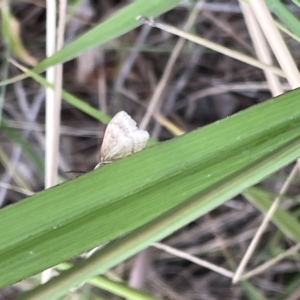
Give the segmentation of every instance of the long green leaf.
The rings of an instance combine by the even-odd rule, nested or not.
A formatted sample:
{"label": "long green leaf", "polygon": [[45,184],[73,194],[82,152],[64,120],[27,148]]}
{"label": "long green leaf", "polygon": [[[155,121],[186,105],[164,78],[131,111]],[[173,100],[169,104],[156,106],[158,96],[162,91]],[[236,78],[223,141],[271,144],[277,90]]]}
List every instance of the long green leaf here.
{"label": "long green leaf", "polygon": [[[300,244],[300,225],[297,219],[290,214],[279,207],[272,218],[272,222],[275,223],[278,228],[286,235],[296,242]],[[243,193],[246,198],[261,211],[264,213],[267,213],[274,199],[273,195],[261,189],[252,187],[251,189],[247,190]]]}
{"label": "long green leaf", "polygon": [[198,194],[159,217],[119,239],[103,247],[100,251],[90,258],[80,263],[70,270],[54,278],[44,285],[38,287],[21,298],[33,300],[52,299],[56,299],[62,296],[71,288],[92,277],[104,272],[147,247],[153,242],[162,239],[171,233],[185,225],[195,218],[203,215],[223,203],[229,198],[236,195],[241,187],[246,181],[249,185],[251,179],[257,172],[261,173],[268,173],[273,167],[272,160],[280,160],[287,154],[286,150],[298,149],[299,141],[286,146],[286,149],[281,149],[272,153],[270,159],[266,162],[258,162],[247,168],[238,172],[219,183],[217,187],[212,187]]}
{"label": "long green leaf", "polygon": [[284,3],[280,0],[267,0],[266,2],[268,6],[273,12],[283,23],[287,25],[290,30],[299,38],[300,38],[300,23],[299,18],[292,13],[287,7],[286,3]]}
{"label": "long green leaf", "polygon": [[[104,44],[126,33],[141,25],[137,18],[138,16],[155,17],[173,8],[181,2],[181,0],[153,0],[149,1],[141,0],[137,0],[121,9],[102,23],[89,31],[50,57],[45,59],[36,66],[33,70],[38,73],[47,69],[47,68],[56,64],[65,62],[74,58],[84,52]],[[26,76],[22,75],[0,82],[0,85],[6,85],[25,78]]]}
{"label": "long green leaf", "polygon": [[[0,286],[4,286],[33,274],[103,243],[125,234],[150,222],[167,222],[159,228],[159,234],[149,236],[137,247],[130,247],[130,254],[118,246],[118,254],[101,266],[105,268],[145,247],[155,239],[159,239],[210,210],[294,160],[300,155],[300,132],[299,89],[257,106],[214,124],[151,148],[125,159],[40,193],[22,202],[4,209],[0,213],[0,228],[6,228],[0,238]],[[173,214],[176,218],[176,222],[172,218]],[[170,215],[170,210],[176,210]]]}

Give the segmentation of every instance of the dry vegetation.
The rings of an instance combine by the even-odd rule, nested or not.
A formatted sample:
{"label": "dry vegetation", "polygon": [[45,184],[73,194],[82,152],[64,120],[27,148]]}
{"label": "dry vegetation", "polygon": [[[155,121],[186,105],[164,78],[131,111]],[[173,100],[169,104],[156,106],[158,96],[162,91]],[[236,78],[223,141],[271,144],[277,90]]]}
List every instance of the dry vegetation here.
{"label": "dry vegetation", "polygon": [[[63,81],[64,89],[111,116],[124,109],[139,123],[143,120],[146,110],[159,82],[178,39],[173,35],[156,28],[142,26],[137,29],[105,45],[64,64]],[[273,97],[262,70],[187,41],[183,46],[155,105],[155,110],[185,132],[207,125]],[[240,195],[206,216],[199,219],[163,241],[170,246],[220,266],[226,265],[235,270],[264,216]],[[246,285],[240,284],[233,285],[230,279],[209,269],[159,249],[149,248],[140,259],[147,262],[138,277],[146,276],[141,288],[153,295],[168,299],[249,299]],[[87,172],[93,169],[97,162],[99,149],[105,126],[67,103],[62,101],[60,139],[59,170],[61,177],[71,179],[77,176],[74,170]],[[1,94],[5,96],[3,116],[9,127],[16,129],[31,146],[37,156],[42,160],[44,155],[45,112],[44,89],[30,78],[5,87]],[[206,1],[191,27],[191,31],[209,40],[255,57],[255,52],[238,1]],[[45,41],[45,3],[41,0],[21,0],[12,2],[12,12],[21,25],[21,36],[28,53],[38,60],[43,60]],[[284,299],[283,293],[288,285],[299,282],[300,262],[294,256],[281,261],[250,280],[257,290],[268,299]],[[68,43],[107,17],[128,1],[90,1],[84,2],[68,22],[65,37]],[[44,188],[44,179],[42,174],[18,145],[6,134],[1,133],[1,146],[12,166],[16,166],[21,180],[29,190],[36,192]],[[280,233],[275,226],[269,225],[246,269],[251,269],[272,258],[281,250],[291,247],[289,239]],[[20,185],[7,168],[1,166],[1,177],[0,202],[2,207],[20,201],[27,196],[13,187]],[[181,6],[160,17],[159,20],[180,28],[184,28],[189,12],[187,7]],[[160,141],[171,139],[174,135],[152,117],[146,127],[152,137]],[[290,170],[286,168],[260,184],[274,193],[278,192]],[[136,257],[112,270],[115,275],[126,280],[133,276],[132,269],[138,265]],[[8,54],[5,45],[1,39],[2,68],[1,72],[2,80],[19,73],[18,69],[10,64],[7,74],[5,60]],[[300,63],[299,43],[283,33],[284,38],[296,62]],[[1,299],[13,299],[21,289],[17,288],[6,288],[0,292]],[[101,295],[106,299],[120,299],[95,288],[91,288],[89,297],[82,295],[83,299],[95,299],[93,294]],[[288,196],[296,199],[300,193],[297,182],[289,189]],[[293,289],[289,299],[300,299],[300,288]],[[288,90],[289,86],[284,79],[280,79],[283,89]],[[91,287],[80,287],[77,293],[82,294]],[[299,14],[299,9],[290,3],[292,10]]]}

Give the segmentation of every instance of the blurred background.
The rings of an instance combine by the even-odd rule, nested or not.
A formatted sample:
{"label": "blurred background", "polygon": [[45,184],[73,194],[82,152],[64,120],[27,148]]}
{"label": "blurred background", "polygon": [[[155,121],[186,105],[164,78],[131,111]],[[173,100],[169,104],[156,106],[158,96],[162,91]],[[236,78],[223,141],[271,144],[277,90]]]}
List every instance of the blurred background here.
{"label": "blurred background", "polygon": [[[151,137],[159,141],[164,141],[214,122],[269,99],[277,93],[270,86],[264,70],[187,40],[178,46],[179,38],[169,32],[146,25],[141,26],[64,64],[62,88],[110,117],[123,109],[150,133]],[[44,189],[45,123],[45,88],[31,78],[0,87],[2,129],[0,133],[0,206],[4,207],[22,200],[28,196]],[[141,288],[154,295],[167,299],[300,299],[299,257],[280,262],[252,280],[259,293],[251,292],[241,284],[232,285],[230,279],[175,255],[156,249],[152,249],[146,279]],[[206,216],[194,222],[166,239],[166,243],[187,253],[204,258],[218,265],[222,265],[226,259],[228,251],[239,260],[248,245],[263,217],[259,211],[241,197],[236,197]],[[236,0],[184,1],[174,9],[160,16],[155,20],[184,30],[220,45],[252,57],[257,57],[256,43],[252,34],[247,13]],[[2,4],[2,20],[5,13],[4,6],[9,6],[13,38],[16,42],[9,47],[4,32],[6,22],[2,22],[2,37],[0,41],[1,64],[0,77],[2,81],[20,74],[19,69],[8,61],[12,58],[17,59],[21,65],[30,68],[45,58],[46,5],[44,0],[12,0]],[[69,103],[62,101],[58,165],[60,181],[73,179],[81,172],[90,172],[98,162],[101,143],[106,125],[86,114]],[[105,20],[131,2],[119,0],[72,0],[67,5],[64,45],[69,44],[80,36]],[[258,246],[258,254],[253,257],[249,267],[255,266],[273,256],[290,243],[270,224]],[[288,10],[288,18],[299,18],[300,10],[297,1],[265,1],[275,20],[288,27],[279,11]],[[116,296],[92,286],[85,287],[73,292],[77,299],[122,299]],[[292,167],[287,167],[264,181],[261,186],[276,194]],[[297,66],[300,62],[299,39],[281,31],[284,40]],[[22,289],[32,285],[33,279],[16,287],[7,288],[0,291],[0,299],[13,299]],[[135,263],[134,257],[113,270],[116,276],[127,280]],[[299,199],[299,174],[296,182],[290,188],[287,196]],[[279,77],[278,82],[282,92],[292,89],[286,79]],[[154,107],[150,118],[145,117],[148,107]],[[278,66],[273,54],[270,54],[274,66]],[[173,54],[174,62],[168,65]],[[164,75],[165,81],[160,83]]]}

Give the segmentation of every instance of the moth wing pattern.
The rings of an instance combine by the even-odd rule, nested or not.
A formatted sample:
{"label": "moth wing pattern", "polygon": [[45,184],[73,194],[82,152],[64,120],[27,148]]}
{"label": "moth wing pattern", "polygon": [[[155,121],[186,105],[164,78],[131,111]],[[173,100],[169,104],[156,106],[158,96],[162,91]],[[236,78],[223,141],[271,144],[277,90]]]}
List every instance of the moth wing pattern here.
{"label": "moth wing pattern", "polygon": [[143,130],[139,130],[136,125],[136,123],[125,111],[121,111],[115,115],[108,125],[105,132],[100,152],[100,162],[104,163],[108,163],[121,158],[129,156],[144,149],[146,145],[149,138],[149,133]]}

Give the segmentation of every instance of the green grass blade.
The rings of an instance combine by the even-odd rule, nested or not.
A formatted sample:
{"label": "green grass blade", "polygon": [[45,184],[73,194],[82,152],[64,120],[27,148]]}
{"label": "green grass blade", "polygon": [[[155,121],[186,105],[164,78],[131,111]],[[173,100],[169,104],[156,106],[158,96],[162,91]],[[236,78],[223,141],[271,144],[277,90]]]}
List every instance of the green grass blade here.
{"label": "green grass blade", "polygon": [[[102,257],[101,269],[107,268],[142,249],[154,240],[160,239],[187,223],[213,209],[235,195],[291,162],[300,156],[300,131],[299,90],[295,90],[226,119],[167,142],[165,142],[105,167],[40,193],[22,202],[3,209],[0,213],[0,227],[6,229],[0,237],[0,286],[5,286],[58,263],[101,244],[133,231],[135,241],[130,234],[124,237],[128,243],[110,244],[104,249],[110,249],[110,260],[104,262]],[[90,266],[83,275],[91,276],[93,272]]]}
{"label": "green grass blade", "polygon": [[[98,253],[86,260],[81,262],[73,268],[57,277],[53,278],[50,282],[38,287],[24,296],[24,299],[36,300],[45,299],[55,299],[65,294],[71,288],[92,277],[104,272],[149,246],[153,242],[162,239],[193,220],[197,217],[201,216],[223,203],[229,198],[236,195],[242,186],[252,178],[259,171],[263,177],[263,172],[269,173],[273,167],[272,160],[281,160],[280,157],[285,156],[286,151],[275,151],[270,158],[269,163],[264,163],[258,162],[250,167],[238,172],[212,187],[199,193],[188,200],[175,207],[166,213],[123,237],[103,247]],[[299,140],[292,146],[287,144],[287,149],[297,149],[299,144]],[[132,210],[128,213],[139,213]],[[166,190],[170,188],[166,183]],[[134,202],[132,208],[137,207]],[[126,217],[130,218],[130,214]]]}
{"label": "green grass blade", "polygon": [[[111,118],[97,109],[93,107],[87,103],[69,93],[63,90],[62,93],[62,98],[67,102],[80,110],[90,116],[104,123],[104,124],[108,124]],[[32,71],[21,66],[15,62],[14,63],[27,74],[39,83],[45,87],[49,88],[54,89],[54,84],[49,83],[46,79]]]}
{"label": "green grass blade", "polygon": [[293,14],[281,0],[267,0],[267,4],[268,6],[287,27],[299,38],[300,38],[300,22],[298,18]]}
{"label": "green grass blade", "polygon": [[142,0],[137,0],[115,13],[102,23],[86,33],[74,41],[52,56],[39,63],[34,69],[34,71],[39,72],[44,71],[45,69],[58,63],[62,63],[75,57],[82,53],[101,45],[118,37],[141,25],[137,18],[138,16],[155,17],[173,8],[181,2],[180,0],[163,0],[165,1],[157,0],[148,1]]}
{"label": "green grass blade", "polygon": [[[96,277],[89,279],[88,282],[89,283],[103,290],[108,291],[114,294],[124,298],[129,298],[133,300],[157,300],[161,299],[148,294],[140,290],[135,289],[126,285],[123,281],[117,281],[105,276],[96,276]],[[63,263],[56,267],[57,270],[63,271],[68,270],[73,267],[73,265],[69,263]]]}
{"label": "green grass blade", "polygon": [[[285,211],[279,207],[272,218],[272,222],[286,235],[297,243],[300,243],[300,224],[298,220],[290,213]],[[263,213],[267,213],[267,212],[272,204],[272,201],[274,201],[274,196],[271,194],[261,189],[252,187],[243,193],[246,198]]]}
{"label": "green grass blade", "polygon": [[[153,0],[149,1],[141,0],[137,0],[121,9],[111,16],[106,20],[77,39],[64,47],[64,48],[50,57],[45,59],[36,66],[33,70],[38,73],[47,69],[47,68],[56,64],[65,62],[74,58],[84,52],[104,44],[126,33],[139,26],[140,26],[140,22],[136,20],[138,16],[155,17],[173,8],[181,2],[180,0]],[[0,82],[0,86],[9,84],[21,79],[25,79],[23,75]]]}
{"label": "green grass blade", "polygon": [[250,283],[245,281],[240,283],[243,288],[245,291],[247,295],[249,300],[267,300],[261,292],[255,287]]}

